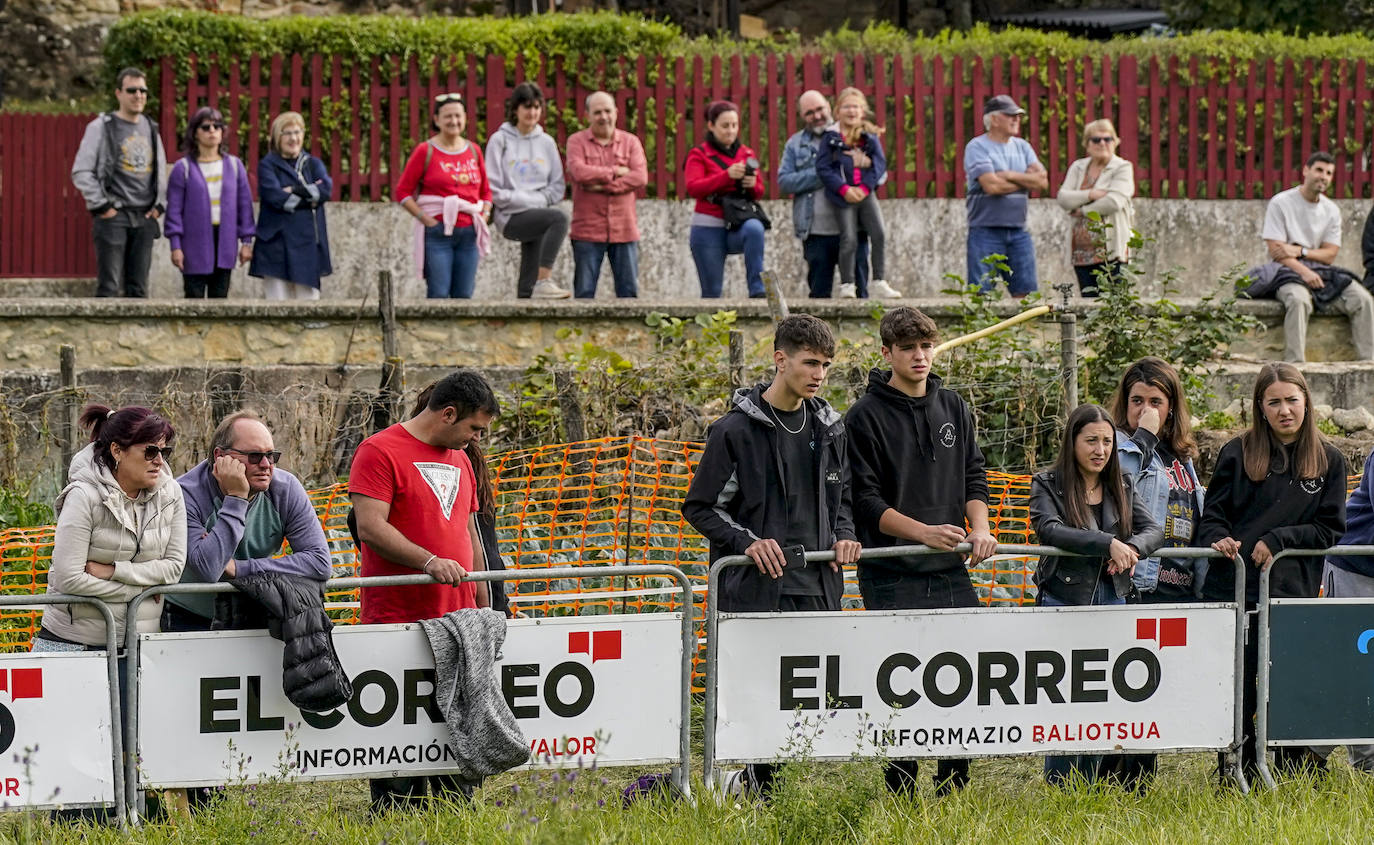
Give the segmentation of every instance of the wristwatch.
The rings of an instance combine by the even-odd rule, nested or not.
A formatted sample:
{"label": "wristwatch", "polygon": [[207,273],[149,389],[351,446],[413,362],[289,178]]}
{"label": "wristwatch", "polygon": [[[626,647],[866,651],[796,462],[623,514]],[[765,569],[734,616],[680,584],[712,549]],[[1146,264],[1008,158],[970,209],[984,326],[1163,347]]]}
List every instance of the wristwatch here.
{"label": "wristwatch", "polygon": [[1298,257],[1305,259],[1307,256],[1307,248],[1300,246],[1300,256]]}

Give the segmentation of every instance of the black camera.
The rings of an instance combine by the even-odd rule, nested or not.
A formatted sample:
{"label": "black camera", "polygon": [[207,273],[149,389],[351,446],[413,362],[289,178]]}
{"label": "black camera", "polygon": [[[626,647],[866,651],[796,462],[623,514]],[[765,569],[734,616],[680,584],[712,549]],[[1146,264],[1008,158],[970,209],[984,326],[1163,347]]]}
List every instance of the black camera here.
{"label": "black camera", "polygon": [[745,175],[748,176],[753,175],[758,169],[760,164],[757,158],[753,157],[750,157],[745,160]]}

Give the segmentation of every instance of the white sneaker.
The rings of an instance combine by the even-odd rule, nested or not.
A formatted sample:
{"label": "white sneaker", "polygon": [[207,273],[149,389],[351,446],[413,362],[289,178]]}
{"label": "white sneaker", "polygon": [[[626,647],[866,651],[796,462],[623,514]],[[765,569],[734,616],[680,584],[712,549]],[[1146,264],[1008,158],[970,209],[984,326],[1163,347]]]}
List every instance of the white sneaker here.
{"label": "white sneaker", "polygon": [[870,296],[880,298],[902,298],[903,294],[889,285],[885,280],[874,280],[869,283],[869,290]]}
{"label": "white sneaker", "polygon": [[840,283],[837,298],[848,299],[857,298],[857,289],[855,284],[850,284]]}
{"label": "white sneaker", "polygon": [[555,281],[551,279],[537,280],[532,291],[531,298],[538,299],[565,299],[571,297],[571,291],[564,288]]}

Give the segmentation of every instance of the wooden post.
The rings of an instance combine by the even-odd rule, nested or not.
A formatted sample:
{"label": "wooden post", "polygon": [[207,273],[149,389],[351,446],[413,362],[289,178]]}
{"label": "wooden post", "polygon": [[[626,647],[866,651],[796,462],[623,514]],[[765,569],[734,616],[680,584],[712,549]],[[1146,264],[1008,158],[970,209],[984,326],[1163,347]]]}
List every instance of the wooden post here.
{"label": "wooden post", "polygon": [[764,271],[761,275],[761,279],[765,287],[770,312],[775,323],[779,322],[789,316],[789,310],[783,293],[775,277],[771,271]]}
{"label": "wooden post", "polygon": [[745,386],[744,337],[742,330],[732,329],[729,332],[729,377],[732,390],[739,389]]}
{"label": "wooden post", "polygon": [[395,294],[391,271],[383,270],[378,273],[379,312],[382,335],[383,359],[388,360],[399,357],[395,309]]}
{"label": "wooden post", "polygon": [[79,413],[76,378],[76,362],[74,345],[62,344],[59,348],[61,393],[61,414],[59,432],[61,451],[61,464],[60,471],[64,480],[75,452],[79,433]]}
{"label": "wooden post", "polygon": [[558,402],[563,420],[563,427],[567,442],[580,442],[587,439],[585,421],[580,402],[580,392],[570,373],[565,370],[559,370],[554,373]]}
{"label": "wooden post", "polygon": [[374,432],[382,430],[398,420],[400,413],[399,404],[403,390],[404,374],[403,358],[390,357],[383,360],[377,398],[373,405],[372,424]]}

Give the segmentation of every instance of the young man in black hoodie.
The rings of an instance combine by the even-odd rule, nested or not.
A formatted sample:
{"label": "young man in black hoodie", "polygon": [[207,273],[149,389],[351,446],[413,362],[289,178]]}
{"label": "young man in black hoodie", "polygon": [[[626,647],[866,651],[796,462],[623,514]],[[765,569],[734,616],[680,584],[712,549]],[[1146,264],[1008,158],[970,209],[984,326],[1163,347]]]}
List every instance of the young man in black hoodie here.
{"label": "young man in black hoodie", "polygon": [[[947,551],[964,542],[972,543],[971,562],[978,563],[993,553],[996,543],[988,524],[988,486],[971,414],[962,398],[941,386],[941,379],[930,371],[939,330],[932,319],[915,309],[904,306],[887,311],[880,324],[882,353],[891,370],[874,369],[870,374],[868,392],[851,407],[846,417],[856,535],[865,548],[920,544]],[[859,565],[859,582],[866,610],[978,607],[979,603],[960,553],[869,559]],[[935,781],[940,795],[965,786],[968,780],[969,760],[939,760]],[[917,761],[890,761],[884,775],[893,792],[914,792]]]}
{"label": "young man in black hoodie", "polygon": [[[727,568],[719,581],[718,607],[725,612],[812,612],[840,610],[843,590],[842,565],[856,563],[860,549],[849,512],[847,455],[843,420],[817,393],[823,383],[835,351],[834,336],[825,322],[810,315],[794,315],[777,323],[774,344],[775,376],[770,384],[735,391],[732,408],[710,427],[705,448],[682,508],[683,517],[710,542],[711,561],[730,555],[748,555],[756,565]],[[775,766],[758,763],[735,775],[728,789],[764,794],[771,788]],[[797,548],[807,551],[834,550],[837,561],[827,564],[798,564]]]}

